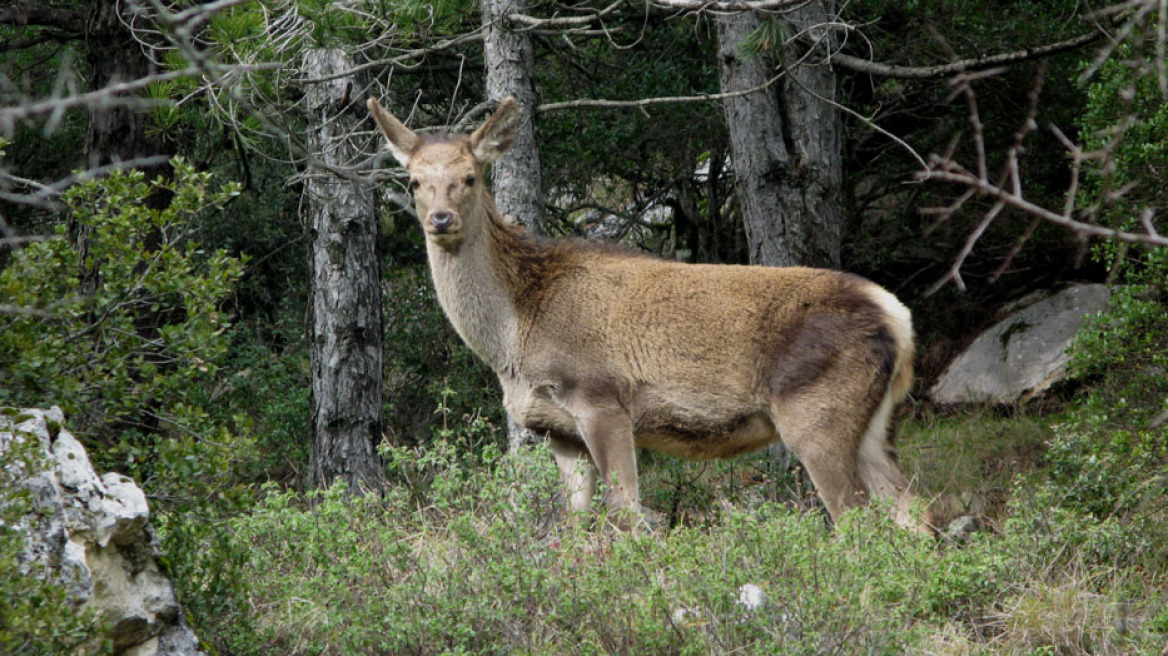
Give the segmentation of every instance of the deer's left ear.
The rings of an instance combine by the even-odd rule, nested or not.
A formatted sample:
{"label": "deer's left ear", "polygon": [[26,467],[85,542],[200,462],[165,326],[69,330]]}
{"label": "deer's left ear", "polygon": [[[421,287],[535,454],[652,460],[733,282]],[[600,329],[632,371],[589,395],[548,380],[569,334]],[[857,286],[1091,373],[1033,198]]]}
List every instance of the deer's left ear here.
{"label": "deer's left ear", "polygon": [[485,164],[495,160],[503,154],[512,144],[517,134],[520,112],[515,98],[510,96],[501,100],[493,115],[470,136],[469,140],[474,155],[480,163]]}

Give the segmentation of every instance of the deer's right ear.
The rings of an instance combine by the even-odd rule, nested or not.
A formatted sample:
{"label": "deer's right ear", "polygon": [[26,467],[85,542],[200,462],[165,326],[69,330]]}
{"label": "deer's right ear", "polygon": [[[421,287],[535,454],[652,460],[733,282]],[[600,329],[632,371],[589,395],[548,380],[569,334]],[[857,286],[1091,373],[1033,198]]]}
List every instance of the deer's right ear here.
{"label": "deer's right ear", "polygon": [[418,136],[412,131],[407,128],[391,114],[380,105],[376,99],[370,98],[367,102],[367,106],[374,119],[385,136],[388,143],[390,152],[403,167],[408,166],[411,155],[418,141]]}

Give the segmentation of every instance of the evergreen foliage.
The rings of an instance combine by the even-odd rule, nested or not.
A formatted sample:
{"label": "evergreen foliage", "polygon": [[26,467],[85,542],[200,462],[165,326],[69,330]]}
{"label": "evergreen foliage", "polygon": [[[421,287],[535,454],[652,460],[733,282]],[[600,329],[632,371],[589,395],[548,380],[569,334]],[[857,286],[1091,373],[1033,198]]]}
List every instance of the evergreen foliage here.
{"label": "evergreen foliage", "polygon": [[[0,399],[11,406],[60,405],[90,443],[106,446],[98,455],[101,467],[126,467],[145,478],[153,477],[157,458],[167,459],[168,449],[189,449],[226,440],[225,428],[210,418],[214,387],[222,377],[218,367],[229,345],[225,335],[231,324],[219,307],[242,272],[243,261],[218,250],[209,252],[189,238],[195,217],[229,200],[237,191],[235,184],[212,190],[210,174],[197,172],[183,160],[174,160],[175,178],[147,183],[139,171],[120,172],[73,186],[64,196],[71,220],[58,228],[56,237],[22,248],[0,275],[0,293],[23,311],[0,316],[0,364],[7,373],[0,385]],[[173,195],[166,209],[150,209],[145,199],[159,189]],[[86,251],[80,253],[66,230],[85,233]],[[180,478],[203,474],[202,466],[173,472]],[[228,457],[233,446],[222,445],[222,457]]]}

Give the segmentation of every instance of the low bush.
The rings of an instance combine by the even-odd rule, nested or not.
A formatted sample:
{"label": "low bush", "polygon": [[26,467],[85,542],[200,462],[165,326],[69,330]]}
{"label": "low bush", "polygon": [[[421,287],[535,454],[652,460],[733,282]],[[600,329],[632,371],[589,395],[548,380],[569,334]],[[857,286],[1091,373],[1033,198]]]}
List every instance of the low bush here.
{"label": "low bush", "polygon": [[[454,442],[438,439],[431,446],[388,448],[384,455],[397,482],[384,497],[351,498],[340,486],[305,496],[269,487],[262,505],[232,522],[233,548],[247,555],[248,613],[255,630],[224,645],[230,653],[345,654],[501,654],[916,653],[942,643],[978,645],[987,653],[1135,653],[1168,637],[1151,615],[1154,593],[1138,575],[1125,573],[1123,551],[1130,534],[1088,515],[1053,510],[1040,499],[1013,505],[1000,535],[979,535],[961,549],[897,528],[882,509],[855,509],[829,530],[821,514],[767,502],[750,511],[728,507],[703,524],[655,534],[620,535],[607,530],[601,510],[595,524],[572,528],[557,521],[557,473],[545,448],[506,454],[487,448],[480,460]],[[739,599],[745,585],[760,588],[767,600],[755,608]]]}

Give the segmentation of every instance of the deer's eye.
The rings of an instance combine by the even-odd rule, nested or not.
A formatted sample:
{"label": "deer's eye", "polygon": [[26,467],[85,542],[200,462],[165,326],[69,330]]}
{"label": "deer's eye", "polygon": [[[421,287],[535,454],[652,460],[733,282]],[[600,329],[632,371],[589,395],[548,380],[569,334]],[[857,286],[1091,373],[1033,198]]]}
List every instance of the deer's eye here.
{"label": "deer's eye", "polygon": [[465,179],[465,184],[469,187],[473,187],[477,179],[473,176],[467,176]]}
{"label": "deer's eye", "polygon": [[419,181],[415,179],[411,179],[408,184],[409,188],[411,192],[416,192],[420,185]]}

